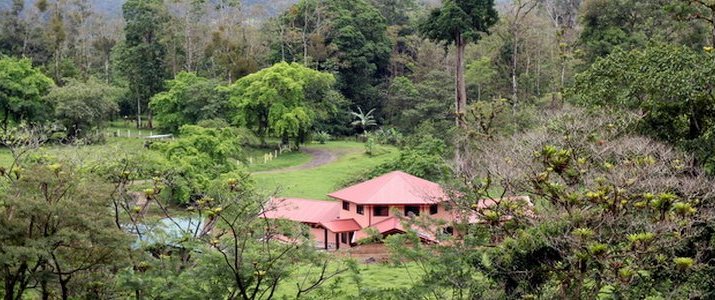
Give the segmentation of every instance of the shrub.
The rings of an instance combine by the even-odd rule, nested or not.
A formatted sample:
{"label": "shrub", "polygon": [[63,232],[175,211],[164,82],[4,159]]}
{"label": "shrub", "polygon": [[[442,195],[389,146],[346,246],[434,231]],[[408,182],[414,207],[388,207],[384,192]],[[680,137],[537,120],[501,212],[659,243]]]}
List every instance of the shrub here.
{"label": "shrub", "polygon": [[332,136],[328,133],[324,131],[320,131],[316,133],[315,133],[314,137],[315,141],[319,142],[320,144],[324,144],[332,139]]}
{"label": "shrub", "polygon": [[367,138],[364,144],[365,149],[365,153],[369,155],[373,155],[374,154],[375,146],[376,146],[375,137],[371,134],[367,134]]}
{"label": "shrub", "polygon": [[374,132],[375,137],[378,143],[385,145],[402,146],[403,140],[404,138],[401,132],[394,128],[384,129],[382,128]]}

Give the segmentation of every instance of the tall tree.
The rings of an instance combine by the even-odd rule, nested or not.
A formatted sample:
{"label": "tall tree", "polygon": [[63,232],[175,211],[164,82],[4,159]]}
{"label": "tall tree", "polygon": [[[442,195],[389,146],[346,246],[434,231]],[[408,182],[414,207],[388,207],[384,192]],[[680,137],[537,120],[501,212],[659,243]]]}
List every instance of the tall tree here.
{"label": "tall tree", "polygon": [[511,99],[512,103],[515,107],[519,104],[518,95],[518,76],[517,72],[519,57],[520,44],[524,29],[524,20],[537,6],[540,2],[537,0],[513,0],[510,7],[510,11],[507,18],[508,28],[508,32],[510,39],[511,53],[510,70],[512,93]]}
{"label": "tall tree", "polygon": [[166,49],[161,40],[163,28],[168,19],[166,8],[161,0],[129,0],[123,6],[123,14],[126,22],[125,31],[125,43],[119,53],[121,67],[129,84],[130,97],[136,101],[137,128],[141,126],[141,120],[142,108],[146,109],[148,120],[147,127],[152,128],[152,111],[147,107],[150,98],[163,89],[164,82],[168,77],[166,62]]}
{"label": "tall tree", "polygon": [[28,59],[24,59],[4,58],[0,57],[0,108],[3,114],[2,127],[4,132],[7,132],[10,118],[17,122],[24,120],[31,121],[42,119],[43,115],[47,113],[47,105],[42,98],[54,84],[53,81],[37,69],[32,67],[32,62]]}
{"label": "tall tree", "polygon": [[243,77],[230,87],[232,93],[230,100],[238,109],[236,116],[234,121],[250,128],[263,139],[269,134],[282,139],[284,143],[288,143],[290,139],[294,139],[296,148],[301,143],[316,119],[323,111],[331,111],[332,101],[326,101],[331,95],[330,91],[335,81],[333,75],[310,69],[296,63],[289,64],[284,62]]}
{"label": "tall tree", "polygon": [[155,95],[150,102],[151,109],[155,112],[160,128],[173,132],[177,132],[181,126],[189,124],[194,124],[201,120],[219,118],[227,119],[229,109],[228,100],[224,93],[217,90],[218,82],[204,78],[190,72],[181,72],[174,79],[167,82],[167,86],[168,90]]}
{"label": "tall tree", "polygon": [[273,43],[273,60],[298,61],[307,61],[318,70],[336,72],[337,87],[344,96],[360,107],[373,107],[380,112],[382,104],[377,87],[388,74],[391,44],[386,34],[386,23],[379,11],[365,0],[329,0],[325,1],[309,0],[302,0],[282,15],[278,25],[279,39]]}
{"label": "tall tree", "polygon": [[65,29],[64,19],[65,17],[65,8],[61,5],[60,1],[54,2],[54,5],[51,14],[49,26],[49,30],[47,31],[50,41],[50,46],[53,52],[52,72],[52,76],[55,82],[60,83],[62,79],[61,72],[60,63],[63,59],[63,45],[67,38],[67,33]]}
{"label": "tall tree", "polygon": [[574,32],[577,24],[577,19],[578,13],[582,0],[544,0],[542,4],[546,13],[551,21],[553,26],[556,30],[555,42],[558,48],[559,54],[559,66],[557,84],[558,94],[562,96],[566,79],[567,63],[571,55],[572,46],[574,43],[575,36]]}
{"label": "tall tree", "polygon": [[457,126],[465,126],[463,121],[467,105],[465,81],[464,76],[465,66],[464,57],[466,45],[471,42],[480,41],[482,34],[489,34],[489,28],[497,22],[498,16],[493,0],[471,0],[465,1],[445,0],[442,6],[431,11],[427,19],[419,23],[419,30],[424,37],[434,41],[443,43],[447,46],[453,43],[456,48],[455,71],[455,115]]}
{"label": "tall tree", "polygon": [[89,128],[100,126],[109,119],[110,116],[118,110],[117,101],[123,91],[119,88],[106,84],[96,79],[92,78],[86,82],[82,82],[74,80],[69,81],[65,86],[52,89],[46,97],[47,101],[55,105],[55,117],[66,127],[69,138],[81,137],[88,133]]}

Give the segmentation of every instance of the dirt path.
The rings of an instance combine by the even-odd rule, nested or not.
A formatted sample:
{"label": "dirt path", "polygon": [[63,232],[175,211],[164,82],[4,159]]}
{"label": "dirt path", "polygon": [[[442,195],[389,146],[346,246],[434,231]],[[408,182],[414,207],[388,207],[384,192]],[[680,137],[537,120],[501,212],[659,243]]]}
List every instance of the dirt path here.
{"label": "dirt path", "polygon": [[263,174],[280,173],[294,171],[311,169],[314,168],[331,163],[337,159],[339,154],[342,154],[342,151],[332,151],[327,149],[307,148],[303,148],[301,151],[308,154],[312,156],[311,160],[306,163],[301,165],[284,168],[270,170],[264,171],[253,172],[252,174]]}

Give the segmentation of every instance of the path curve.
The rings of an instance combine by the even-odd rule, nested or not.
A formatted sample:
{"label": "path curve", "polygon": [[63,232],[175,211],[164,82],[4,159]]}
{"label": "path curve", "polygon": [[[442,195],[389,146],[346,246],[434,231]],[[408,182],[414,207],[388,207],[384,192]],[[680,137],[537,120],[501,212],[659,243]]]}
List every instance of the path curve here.
{"label": "path curve", "polygon": [[279,173],[317,168],[317,167],[328,164],[334,161],[338,158],[338,153],[334,151],[326,150],[328,149],[310,148],[303,148],[301,151],[312,156],[311,160],[305,164],[283,168],[263,171],[252,172],[252,174],[264,174]]}

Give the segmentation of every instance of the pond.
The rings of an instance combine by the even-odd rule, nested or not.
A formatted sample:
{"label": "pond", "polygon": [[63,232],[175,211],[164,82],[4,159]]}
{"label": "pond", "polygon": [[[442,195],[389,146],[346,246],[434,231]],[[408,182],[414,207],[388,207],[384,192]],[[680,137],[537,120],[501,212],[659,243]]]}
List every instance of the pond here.
{"label": "pond", "polygon": [[137,240],[133,243],[132,248],[137,249],[154,245],[159,245],[170,246],[178,248],[183,248],[182,244],[192,238],[197,237],[201,234],[204,229],[205,223],[201,218],[179,217],[177,218],[164,218],[152,223],[140,223],[135,227],[130,224],[125,224],[124,228],[129,232],[137,236]]}

